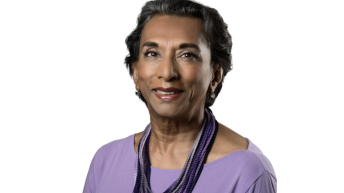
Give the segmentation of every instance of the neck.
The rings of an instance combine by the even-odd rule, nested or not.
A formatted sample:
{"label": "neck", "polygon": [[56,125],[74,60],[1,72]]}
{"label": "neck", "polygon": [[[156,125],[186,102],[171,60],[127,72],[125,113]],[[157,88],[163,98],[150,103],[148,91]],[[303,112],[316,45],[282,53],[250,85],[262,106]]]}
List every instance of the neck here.
{"label": "neck", "polygon": [[184,150],[188,152],[192,146],[202,126],[204,118],[204,107],[203,107],[187,113],[183,113],[179,116],[172,118],[164,117],[160,116],[153,110],[149,107],[152,130],[151,131],[150,145],[153,151],[158,151],[163,154],[164,154],[176,149],[181,150],[186,149]]}
{"label": "neck", "polygon": [[[177,124],[168,124],[169,127],[162,129],[158,127],[153,128],[153,124],[150,130],[146,130],[143,135],[140,142],[143,146],[138,153],[137,166],[138,169],[135,183],[134,192],[140,192],[140,189],[150,191],[150,180],[149,182],[151,171],[151,166],[154,166],[154,162],[156,162],[163,167],[159,167],[157,168],[174,169],[183,167],[183,171],[179,178],[168,188],[166,192],[192,192],[204,166],[205,161],[214,142],[218,130],[216,121],[214,117],[211,113],[207,112],[206,120],[207,125],[199,136],[206,136],[201,138],[197,138],[197,143],[192,147],[190,152],[188,152],[189,156],[180,154],[176,156],[152,155],[151,140],[160,136],[163,135],[168,139],[170,133],[173,133],[176,137],[180,139],[180,136],[185,136],[196,130],[191,127],[188,129],[183,128],[184,122]],[[160,142],[161,143],[169,144],[174,143],[179,140],[174,140],[170,141],[163,138]],[[202,123],[201,119],[193,119],[197,122]],[[155,126],[165,126],[162,123]],[[172,120],[166,123],[173,123]],[[168,128],[173,129],[169,132]],[[150,131],[150,139],[148,139],[149,135]]]}

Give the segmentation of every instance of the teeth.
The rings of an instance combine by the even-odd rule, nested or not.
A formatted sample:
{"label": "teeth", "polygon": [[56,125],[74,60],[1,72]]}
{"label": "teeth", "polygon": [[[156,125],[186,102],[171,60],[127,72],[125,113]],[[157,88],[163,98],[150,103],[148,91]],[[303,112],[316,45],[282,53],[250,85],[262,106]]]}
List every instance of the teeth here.
{"label": "teeth", "polygon": [[157,93],[165,95],[170,95],[180,93],[178,92],[165,92],[160,90],[156,90]]}

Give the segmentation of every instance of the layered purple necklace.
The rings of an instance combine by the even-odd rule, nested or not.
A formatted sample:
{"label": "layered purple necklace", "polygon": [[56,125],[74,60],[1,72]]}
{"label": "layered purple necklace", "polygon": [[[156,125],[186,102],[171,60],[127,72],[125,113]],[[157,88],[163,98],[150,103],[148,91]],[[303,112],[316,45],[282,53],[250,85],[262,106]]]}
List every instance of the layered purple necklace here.
{"label": "layered purple necklace", "polygon": [[[212,112],[209,108],[206,108],[204,114],[204,121],[201,129],[192,147],[182,171],[179,177],[164,193],[191,193],[195,186],[202,172],[205,162],[214,142],[218,129],[218,124]],[[138,157],[135,164],[136,176],[136,181],[133,193],[152,193],[150,182],[151,168],[149,156],[149,142],[151,134],[151,123],[146,128],[141,139],[139,143],[138,150]]]}

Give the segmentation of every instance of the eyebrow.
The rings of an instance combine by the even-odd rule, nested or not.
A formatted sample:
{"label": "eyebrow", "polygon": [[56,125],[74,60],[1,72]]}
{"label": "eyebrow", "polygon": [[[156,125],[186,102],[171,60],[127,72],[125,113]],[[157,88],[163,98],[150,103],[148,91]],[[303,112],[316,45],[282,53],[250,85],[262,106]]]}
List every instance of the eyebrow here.
{"label": "eyebrow", "polygon": [[146,46],[153,47],[158,47],[158,43],[154,42],[145,42],[142,47]]}
{"label": "eyebrow", "polygon": [[[183,43],[179,45],[179,49],[188,48],[194,48],[198,50],[200,53],[201,51],[200,47],[196,44],[190,43]],[[142,47],[146,46],[151,47],[159,47],[158,44],[159,43],[153,42],[145,42]]]}
{"label": "eyebrow", "polygon": [[187,48],[194,48],[198,50],[200,53],[201,51],[201,50],[199,46],[195,44],[191,43],[182,43],[182,45],[181,43],[179,47],[180,49]]}

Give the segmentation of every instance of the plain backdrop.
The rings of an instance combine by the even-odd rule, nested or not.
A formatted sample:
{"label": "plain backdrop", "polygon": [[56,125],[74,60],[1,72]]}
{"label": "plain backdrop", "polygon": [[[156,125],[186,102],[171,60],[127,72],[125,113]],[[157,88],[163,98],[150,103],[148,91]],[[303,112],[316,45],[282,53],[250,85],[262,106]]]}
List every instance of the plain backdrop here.
{"label": "plain backdrop", "polygon": [[[54,1],[32,0],[1,0],[0,5],[0,176],[1,191],[6,193],[31,192],[47,193],[82,192],[84,183],[92,157],[99,147],[114,140],[123,138],[143,130],[149,122],[149,115],[145,106],[135,95],[135,87],[124,64],[124,58],[128,53],[124,42],[126,37],[134,28],[144,0],[117,1],[65,0]],[[341,192],[344,169],[343,143],[344,95],[343,91],[344,51],[343,7],[341,1],[327,0],[290,0],[286,1],[250,0],[240,1],[202,0],[201,3],[217,9],[223,17],[233,38],[233,69],[227,76],[222,90],[212,109],[217,120],[240,134],[252,140],[272,162],[277,176],[279,193],[300,192]]]}

